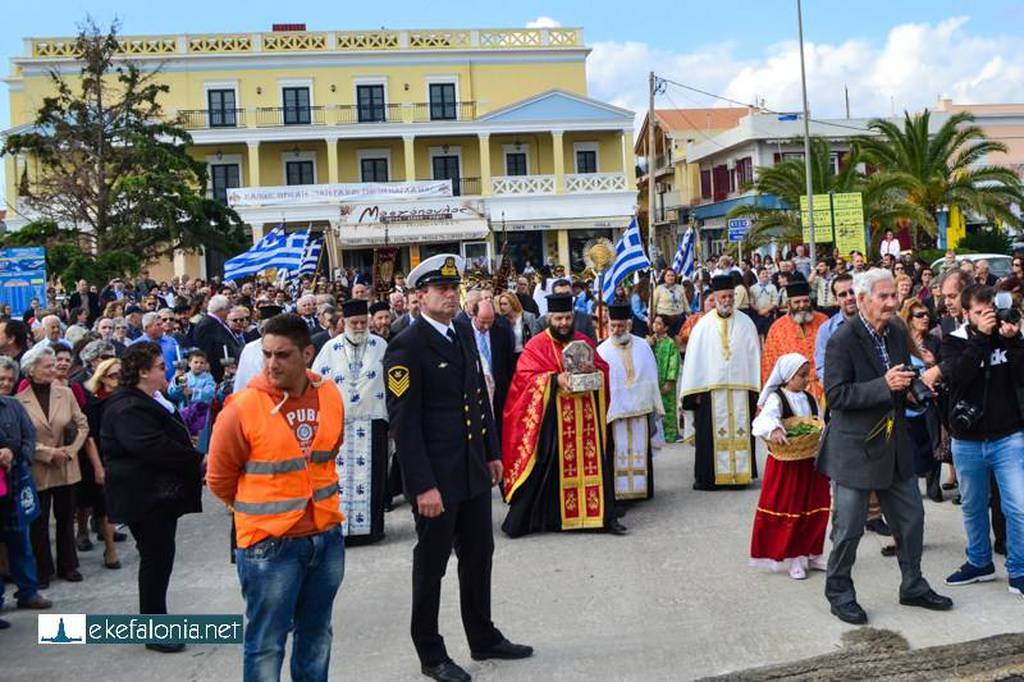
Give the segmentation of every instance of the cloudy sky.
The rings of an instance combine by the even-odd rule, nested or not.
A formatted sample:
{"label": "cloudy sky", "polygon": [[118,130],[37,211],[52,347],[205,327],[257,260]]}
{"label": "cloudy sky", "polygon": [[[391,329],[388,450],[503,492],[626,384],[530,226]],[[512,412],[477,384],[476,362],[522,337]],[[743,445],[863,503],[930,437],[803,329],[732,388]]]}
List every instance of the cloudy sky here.
{"label": "cloudy sky", "polygon": [[[800,106],[795,0],[744,0],[740,2],[712,2],[692,0],[632,4],[602,0],[520,0],[514,3],[485,0],[471,4],[460,0],[393,0],[388,3],[291,3],[285,10],[279,2],[248,0],[240,14],[238,4],[188,0],[169,3],[49,0],[43,13],[35,3],[14,3],[5,9],[4,31],[0,35],[0,53],[9,58],[22,53],[24,36],[73,35],[76,23],[89,11],[100,23],[119,17],[127,34],[268,30],[273,22],[304,22],[312,29],[338,29],[430,27],[498,27],[532,25],[581,26],[592,51],[588,64],[590,95],[636,110],[646,109],[647,71],[744,102],[763,101],[770,109],[791,110]],[[804,0],[804,21],[811,109],[815,116],[843,116],[843,87],[849,87],[852,116],[872,116],[932,105],[941,95],[959,102],[1024,102],[1024,3],[1019,0],[867,0],[841,3],[834,0]],[[724,103],[671,86],[658,100],[658,107],[711,106]],[[9,126],[7,89],[0,87],[0,129]]]}

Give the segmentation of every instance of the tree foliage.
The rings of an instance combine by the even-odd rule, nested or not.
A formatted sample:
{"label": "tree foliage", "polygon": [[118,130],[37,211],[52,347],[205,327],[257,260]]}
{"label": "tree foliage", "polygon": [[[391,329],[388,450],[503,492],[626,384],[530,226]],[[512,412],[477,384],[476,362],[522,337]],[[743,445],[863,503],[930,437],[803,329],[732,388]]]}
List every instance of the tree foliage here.
{"label": "tree foliage", "polygon": [[[861,159],[859,149],[855,144],[838,165],[833,162],[833,150],[829,141],[819,137],[811,137],[811,177],[814,194],[858,192],[862,194],[866,222],[871,223],[873,232],[893,226],[899,218],[908,215],[918,215],[918,208],[906,202],[902,191],[907,186],[903,178],[876,174],[867,176],[858,170]],[[786,159],[773,166],[758,168],[753,182],[744,191],[752,189],[759,195],[772,195],[781,201],[783,209],[770,208],[753,204],[741,205],[730,211],[728,218],[744,217],[752,219],[753,227],[745,242],[752,248],[776,238],[792,242],[802,241],[802,229],[799,211],[800,197],[806,194],[806,172],[804,159]]]}
{"label": "tree foliage", "polygon": [[96,268],[124,267],[167,256],[177,251],[207,247],[230,252],[240,250],[246,241],[237,213],[206,196],[207,176],[205,165],[185,152],[192,138],[176,121],[168,120],[158,100],[169,88],[156,80],[159,70],[143,72],[138,65],[116,58],[119,47],[117,22],[104,32],[91,20],[85,20],[75,44],[81,66],[80,78],[73,82],[56,70],[50,73],[54,94],[45,98],[31,129],[8,136],[0,154],[25,155],[33,159],[33,177],[20,180],[22,200],[45,221],[38,229],[58,229],[61,244],[76,244],[93,256]]}
{"label": "tree foliage", "polygon": [[1006,144],[988,139],[969,112],[954,113],[933,132],[929,132],[932,113],[926,110],[917,114],[905,113],[902,127],[887,119],[872,119],[867,126],[877,135],[860,137],[856,142],[865,160],[877,166],[882,176],[896,179],[904,184],[907,201],[921,210],[917,214],[905,216],[932,235],[937,233],[937,213],[944,207],[954,205],[990,220],[998,220],[1018,228],[1024,226],[1024,221],[1010,210],[1013,205],[1024,205],[1024,187],[1019,176],[1012,169],[984,163],[989,154],[1007,152]]}

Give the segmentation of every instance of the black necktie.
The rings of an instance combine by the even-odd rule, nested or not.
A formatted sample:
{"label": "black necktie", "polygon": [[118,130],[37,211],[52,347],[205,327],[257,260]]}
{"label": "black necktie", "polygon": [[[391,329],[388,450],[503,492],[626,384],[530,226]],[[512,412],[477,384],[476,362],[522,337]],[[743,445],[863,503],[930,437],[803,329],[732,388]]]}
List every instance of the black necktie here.
{"label": "black necktie", "polygon": [[449,328],[447,331],[447,336],[453,344],[458,345],[458,339],[456,334],[453,328]]}

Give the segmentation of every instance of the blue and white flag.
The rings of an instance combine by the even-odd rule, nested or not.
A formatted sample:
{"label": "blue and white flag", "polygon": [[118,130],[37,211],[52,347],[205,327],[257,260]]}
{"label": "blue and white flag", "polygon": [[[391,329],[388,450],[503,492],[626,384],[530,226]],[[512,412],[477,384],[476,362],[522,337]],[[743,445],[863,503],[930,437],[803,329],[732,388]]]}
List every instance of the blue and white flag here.
{"label": "blue and white flag", "polygon": [[610,303],[614,297],[615,288],[629,275],[640,270],[651,267],[651,263],[643,249],[639,228],[635,216],[616,245],[616,258],[614,264],[605,276],[603,285],[602,300],[606,303]]}
{"label": "blue and white flag", "polygon": [[312,275],[316,273],[324,241],[322,236],[308,239],[304,256],[300,267],[298,271],[298,275]]}
{"label": "blue and white flag", "polygon": [[289,271],[297,270],[302,264],[308,238],[308,229],[285,234],[283,227],[277,227],[272,230],[255,245],[247,251],[228,260],[225,264],[224,280],[229,281],[255,275],[270,268]]}
{"label": "blue and white flag", "polygon": [[695,235],[692,228],[688,228],[681,239],[672,264],[672,269],[685,279],[691,279],[694,273],[695,265],[694,261]]}

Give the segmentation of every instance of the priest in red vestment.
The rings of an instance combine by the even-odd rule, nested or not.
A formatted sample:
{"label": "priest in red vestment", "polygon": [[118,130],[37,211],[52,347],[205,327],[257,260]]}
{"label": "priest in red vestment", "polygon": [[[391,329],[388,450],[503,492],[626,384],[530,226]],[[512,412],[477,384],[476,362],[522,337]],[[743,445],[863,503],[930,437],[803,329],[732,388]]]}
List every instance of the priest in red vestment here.
{"label": "priest in red vestment", "polygon": [[593,364],[605,376],[601,390],[574,393],[569,391],[569,376],[564,367],[562,351],[569,342],[579,339],[594,349],[594,342],[573,328],[572,296],[567,295],[547,296],[549,329],[529,340],[520,356],[506,401],[503,415],[502,446],[504,473],[504,494],[510,508],[501,529],[512,538],[535,532],[561,530],[602,529],[618,534],[626,530],[616,519],[614,485],[614,466],[609,454],[606,414],[608,394],[608,365],[594,352]]}
{"label": "priest in red vestment", "polygon": [[812,310],[809,286],[805,281],[796,281],[785,286],[789,303],[788,313],[782,316],[773,323],[766,337],[761,359],[761,384],[765,384],[779,359],[787,353],[798,353],[809,360],[811,375],[807,389],[820,404],[823,399],[823,390],[814,365],[814,354],[817,331],[828,319],[824,314]]}

